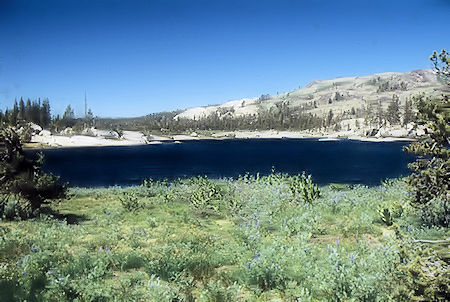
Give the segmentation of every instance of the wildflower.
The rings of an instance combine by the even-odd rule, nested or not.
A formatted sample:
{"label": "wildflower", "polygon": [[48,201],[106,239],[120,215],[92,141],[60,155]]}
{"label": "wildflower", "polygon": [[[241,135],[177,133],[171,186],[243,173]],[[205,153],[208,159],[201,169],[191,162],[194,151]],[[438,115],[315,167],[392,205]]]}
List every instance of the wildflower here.
{"label": "wildflower", "polygon": [[33,245],[30,249],[31,252],[33,253],[37,252],[37,248]]}
{"label": "wildflower", "polygon": [[356,255],[352,253],[350,253],[350,261],[353,262],[356,260]]}
{"label": "wildflower", "polygon": [[331,198],[331,202],[334,203],[338,202],[338,198],[341,196],[345,196],[345,193],[341,192],[340,192],[336,194]]}
{"label": "wildflower", "polygon": [[337,237],[336,240],[336,246],[339,247],[340,241],[339,237]]}

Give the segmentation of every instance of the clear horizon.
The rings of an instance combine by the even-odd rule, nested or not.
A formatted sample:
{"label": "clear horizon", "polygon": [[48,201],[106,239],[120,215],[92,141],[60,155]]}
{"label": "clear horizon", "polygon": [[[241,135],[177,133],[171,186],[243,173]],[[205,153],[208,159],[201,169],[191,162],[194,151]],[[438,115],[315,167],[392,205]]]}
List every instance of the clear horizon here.
{"label": "clear horizon", "polygon": [[370,2],[358,1],[233,1],[162,1],[105,1],[5,0],[0,3],[0,110],[11,107],[15,98],[49,98],[53,114],[61,114],[69,103],[78,117],[84,113],[84,95],[86,90],[89,108],[100,117],[134,117],[152,113],[220,103],[235,99],[287,92],[304,86],[314,80],[325,80],[338,77],[357,76],[386,72],[406,72],[416,69],[432,68],[428,58],[432,52],[450,48],[450,39],[445,30],[450,27],[450,1],[443,0],[383,1]]}

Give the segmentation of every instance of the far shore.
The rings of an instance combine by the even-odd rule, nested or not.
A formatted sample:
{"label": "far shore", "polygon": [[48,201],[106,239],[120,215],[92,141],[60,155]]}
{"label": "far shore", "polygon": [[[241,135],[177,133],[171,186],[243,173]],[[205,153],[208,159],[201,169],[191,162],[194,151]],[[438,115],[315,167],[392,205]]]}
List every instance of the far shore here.
{"label": "far shore", "polygon": [[121,146],[131,146],[154,145],[165,143],[180,143],[184,141],[205,140],[255,139],[317,139],[322,142],[339,140],[344,139],[374,142],[415,141],[415,138],[409,137],[394,137],[396,136],[375,137],[356,135],[352,133],[313,134],[303,132],[285,131],[266,130],[268,131],[246,131],[218,132],[208,135],[199,135],[195,134],[191,135],[168,135],[164,136],[150,135],[146,136],[140,132],[134,131],[128,131],[123,138],[113,139],[102,137],[96,137],[84,135],[47,135],[43,136],[39,135],[34,135],[31,141],[23,146],[27,149],[44,149],[82,147]]}

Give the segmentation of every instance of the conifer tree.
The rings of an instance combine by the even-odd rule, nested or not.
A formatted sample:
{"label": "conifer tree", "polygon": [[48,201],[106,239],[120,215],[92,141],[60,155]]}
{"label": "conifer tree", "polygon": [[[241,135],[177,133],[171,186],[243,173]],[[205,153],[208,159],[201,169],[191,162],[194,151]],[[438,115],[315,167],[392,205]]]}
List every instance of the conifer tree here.
{"label": "conifer tree", "polygon": [[45,98],[40,109],[40,125],[43,127],[48,127],[50,123],[51,119],[50,108],[49,100]]}
{"label": "conifer tree", "polygon": [[399,99],[397,95],[395,94],[394,94],[391,101],[388,106],[387,111],[387,118],[390,124],[392,125],[396,125],[400,123],[400,112]]}
{"label": "conifer tree", "polygon": [[412,100],[408,99],[405,102],[403,117],[403,124],[405,127],[408,123],[412,122],[414,117]]}
{"label": "conifer tree", "polygon": [[11,122],[14,126],[17,122],[17,120],[19,112],[18,104],[16,99],[15,99],[12,112],[11,113]]}
{"label": "conifer tree", "polygon": [[[438,225],[449,226],[450,220],[450,100],[448,95],[444,95],[440,98],[433,99],[422,96],[418,97],[417,106],[418,112],[417,119],[417,123],[424,126],[426,130],[426,137],[409,145],[406,150],[419,156],[418,159],[413,163],[409,165],[413,172],[408,181],[411,190],[413,194],[411,201],[412,206],[416,208],[420,211],[423,221],[430,225]],[[435,51],[431,59],[436,67],[435,69],[439,75],[446,79],[448,85],[450,85],[449,69],[450,63],[447,52],[444,49],[439,56]],[[439,59],[444,66],[437,68]]]}
{"label": "conifer tree", "polygon": [[25,120],[30,121],[32,120],[32,108],[31,101],[28,97],[25,107]]}
{"label": "conifer tree", "polygon": [[72,127],[75,123],[75,115],[73,110],[70,105],[68,105],[62,117],[62,118],[61,122],[63,127]]}
{"label": "conifer tree", "polygon": [[382,106],[382,105],[380,101],[377,103],[376,112],[376,116],[377,126],[380,127],[384,125],[385,113]]}
{"label": "conifer tree", "polygon": [[19,103],[19,114],[18,118],[21,120],[25,120],[25,104],[22,97],[21,96]]}

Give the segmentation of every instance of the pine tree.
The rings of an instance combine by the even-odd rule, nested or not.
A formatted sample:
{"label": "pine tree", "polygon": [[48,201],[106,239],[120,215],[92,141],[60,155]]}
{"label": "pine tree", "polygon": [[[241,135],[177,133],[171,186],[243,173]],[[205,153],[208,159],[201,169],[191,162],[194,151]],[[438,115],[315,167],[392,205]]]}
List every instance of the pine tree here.
{"label": "pine tree", "polygon": [[40,97],[36,102],[36,100],[32,102],[31,109],[31,122],[33,122],[35,124],[40,124],[40,108],[41,104]]}
{"label": "pine tree", "polygon": [[385,113],[382,106],[381,102],[380,101],[377,103],[376,116],[377,126],[380,127],[384,125]]}
{"label": "pine tree", "polygon": [[371,104],[368,102],[366,102],[365,111],[364,122],[365,126],[370,126],[372,124],[373,118],[373,110]]}
{"label": "pine tree", "polygon": [[92,111],[89,107],[89,109],[85,118],[86,122],[86,125],[90,127],[94,126],[94,116]]}
{"label": "pine tree", "polygon": [[49,126],[51,120],[50,107],[49,100],[45,98],[40,109],[40,125],[45,128]]}
{"label": "pine tree", "polygon": [[392,125],[396,125],[400,123],[400,112],[399,99],[397,95],[395,94],[394,94],[391,101],[388,106],[387,111],[387,118],[390,124]]}
{"label": "pine tree", "polygon": [[[418,111],[417,118],[417,123],[424,126],[426,130],[426,136],[420,140],[412,143],[405,149],[410,152],[418,155],[418,159],[408,167],[413,170],[413,174],[409,177],[408,182],[413,195],[411,199],[411,205],[420,211],[423,221],[430,225],[440,225],[448,227],[450,223],[450,121],[450,101],[449,96],[443,96],[437,99],[430,99],[423,96],[418,97],[417,106]],[[447,80],[447,84],[450,85],[450,77],[447,77],[450,64],[450,59],[445,55],[447,51],[443,50],[442,55],[437,57],[436,51],[430,59],[438,66],[436,62],[439,59],[444,66],[441,68],[436,67],[436,71]]]}
{"label": "pine tree", "polygon": [[75,115],[73,110],[70,105],[68,105],[64,113],[61,121],[63,127],[72,127],[75,123]]}
{"label": "pine tree", "polygon": [[430,58],[432,62],[439,78],[443,80],[445,82],[450,86],[450,54],[444,49],[438,54],[435,50]]}
{"label": "pine tree", "polygon": [[11,123],[12,125],[16,125],[19,112],[18,104],[16,99],[15,99],[12,112],[11,113]]}
{"label": "pine tree", "polygon": [[412,100],[407,99],[405,102],[403,117],[403,125],[405,126],[411,122],[413,121],[414,115],[412,107]]}
{"label": "pine tree", "polygon": [[19,103],[19,113],[18,118],[21,120],[25,120],[25,104],[22,97],[21,96]]}
{"label": "pine tree", "polygon": [[332,125],[334,115],[332,110],[330,109],[329,113],[328,113],[326,121],[326,125],[327,127],[331,126],[331,123]]}
{"label": "pine tree", "polygon": [[29,122],[33,121],[32,120],[32,108],[31,101],[28,97],[25,107],[25,120]]}

